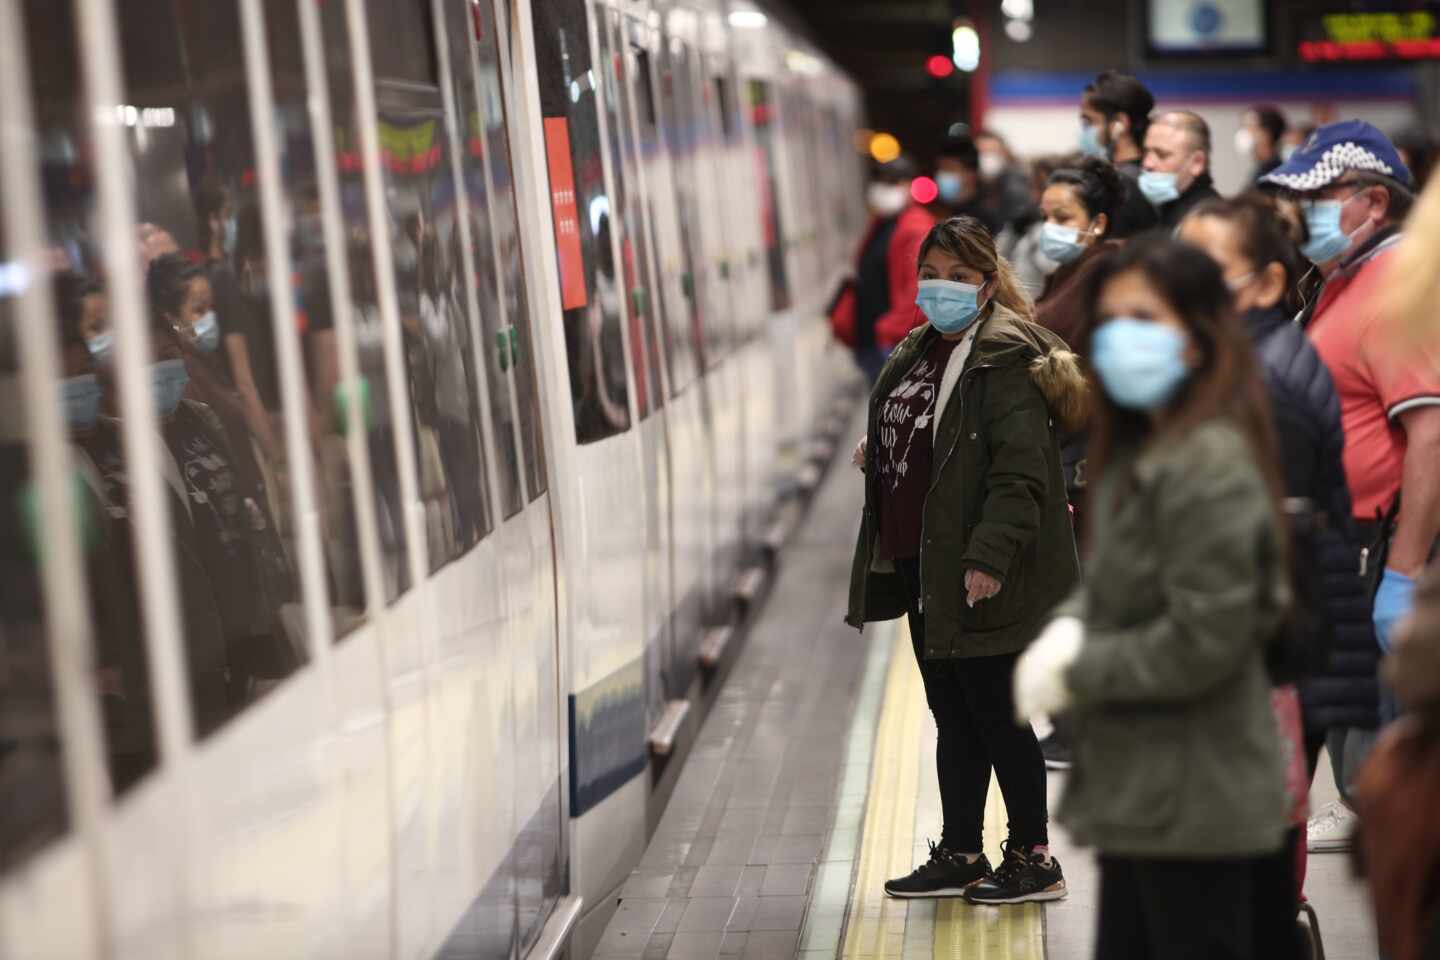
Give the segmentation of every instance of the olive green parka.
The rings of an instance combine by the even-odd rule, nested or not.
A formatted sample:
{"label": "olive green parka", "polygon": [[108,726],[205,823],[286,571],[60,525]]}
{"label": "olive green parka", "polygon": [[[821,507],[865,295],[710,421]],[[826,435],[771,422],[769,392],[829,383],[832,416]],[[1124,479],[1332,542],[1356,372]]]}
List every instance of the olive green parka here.
{"label": "olive green parka", "polygon": [[1056,614],[1077,616],[1085,623],[1085,639],[1078,657],[1066,672],[1075,760],[1058,816],[1078,842],[1114,856],[1149,858],[1212,858],[1262,855],[1279,849],[1287,823],[1283,768],[1264,654],[1289,602],[1281,530],[1274,503],[1244,435],[1227,421],[1216,419],[1116,458],[1092,490],[1085,582]]}
{"label": "olive green parka", "polygon": [[[937,425],[930,483],[924,506],[919,564],[925,620],[924,655],[929,660],[1017,653],[1031,641],[1054,606],[1071,592],[1078,579],[1078,561],[1055,433],[1080,426],[1088,409],[1087,386],[1076,358],[1053,333],[992,302],[980,320],[969,356]],[[865,461],[866,497],[852,569],[847,623],[858,628],[867,622],[898,618],[907,612],[908,593],[893,563],[876,555],[880,502],[877,481],[877,418],[885,399],[940,335],[928,324],[914,330],[891,354],[870,397]],[[1000,593],[969,607],[963,578],[967,568],[982,571],[1002,581]]]}

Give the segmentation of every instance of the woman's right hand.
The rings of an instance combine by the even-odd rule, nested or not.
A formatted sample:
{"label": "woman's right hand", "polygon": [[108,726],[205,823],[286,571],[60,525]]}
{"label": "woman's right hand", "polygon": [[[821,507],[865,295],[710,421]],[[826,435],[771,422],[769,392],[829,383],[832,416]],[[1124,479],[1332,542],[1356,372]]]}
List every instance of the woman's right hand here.
{"label": "woman's right hand", "polygon": [[858,442],[852,454],[852,464],[863,472],[867,445],[867,438],[862,436]]}

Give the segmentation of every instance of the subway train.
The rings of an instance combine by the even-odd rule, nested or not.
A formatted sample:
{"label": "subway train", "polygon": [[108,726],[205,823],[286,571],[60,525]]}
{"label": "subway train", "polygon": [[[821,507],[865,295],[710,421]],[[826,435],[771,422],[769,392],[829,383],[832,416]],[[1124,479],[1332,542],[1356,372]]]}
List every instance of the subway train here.
{"label": "subway train", "polygon": [[813,440],[856,380],[847,354],[830,343],[822,312],[862,230],[858,89],[777,12],[719,0],[0,0],[0,544],[0,956],[12,958],[585,957],[654,827],[717,676],[735,656],[739,607],[754,594],[816,460]]}

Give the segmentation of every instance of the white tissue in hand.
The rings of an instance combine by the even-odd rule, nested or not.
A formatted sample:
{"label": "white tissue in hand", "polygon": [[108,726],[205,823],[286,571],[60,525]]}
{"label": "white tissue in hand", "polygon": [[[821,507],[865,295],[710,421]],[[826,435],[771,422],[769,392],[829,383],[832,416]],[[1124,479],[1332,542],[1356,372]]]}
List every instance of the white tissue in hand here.
{"label": "white tissue in hand", "polygon": [[1070,692],[1065,681],[1065,673],[1078,656],[1084,642],[1084,624],[1076,617],[1061,617],[1051,622],[1018,660],[1014,678],[1014,696],[1017,719],[1023,722],[1037,715],[1060,713],[1070,704]]}

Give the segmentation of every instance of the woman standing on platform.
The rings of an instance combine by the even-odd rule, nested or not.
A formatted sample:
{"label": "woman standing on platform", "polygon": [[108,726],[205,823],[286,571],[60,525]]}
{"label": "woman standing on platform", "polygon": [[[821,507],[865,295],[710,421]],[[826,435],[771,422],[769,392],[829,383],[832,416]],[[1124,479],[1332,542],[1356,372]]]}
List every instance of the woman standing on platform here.
{"label": "woman standing on platform", "polygon": [[1085,581],[1019,662],[1015,697],[1021,716],[1070,709],[1077,758],[1060,814],[1076,841],[1099,849],[1101,904],[1095,957],[1107,960],[1255,959],[1255,877],[1263,860],[1280,849],[1286,828],[1285,791],[1264,655],[1288,602],[1285,554],[1277,508],[1280,493],[1267,400],[1218,266],[1199,250],[1166,239],[1127,247],[1098,266],[1087,289],[1091,324],[1081,344],[1105,393],[1092,421],[1090,509]]}
{"label": "woman standing on platform", "polygon": [[[927,320],[898,346],[880,373],[869,403],[868,431],[855,455],[866,474],[865,506],[851,577],[848,623],[855,625],[907,615],[928,702],[939,729],[936,760],[945,826],[929,860],[909,875],[886,883],[887,894],[898,897],[962,896],[984,904],[1056,899],[1066,894],[1060,866],[1048,854],[1046,777],[1038,742],[1030,726],[1015,724],[1011,681],[1016,660],[1053,604],[1072,590],[1078,571],[1056,439],[1057,421],[1073,427],[1085,415],[1086,389],[1077,361],[1055,336],[1033,322],[1033,308],[983,225],[971,217],[956,217],[933,228],[919,250],[917,303]],[[982,851],[982,818],[993,768],[1011,817],[1006,859],[994,873]]]}

